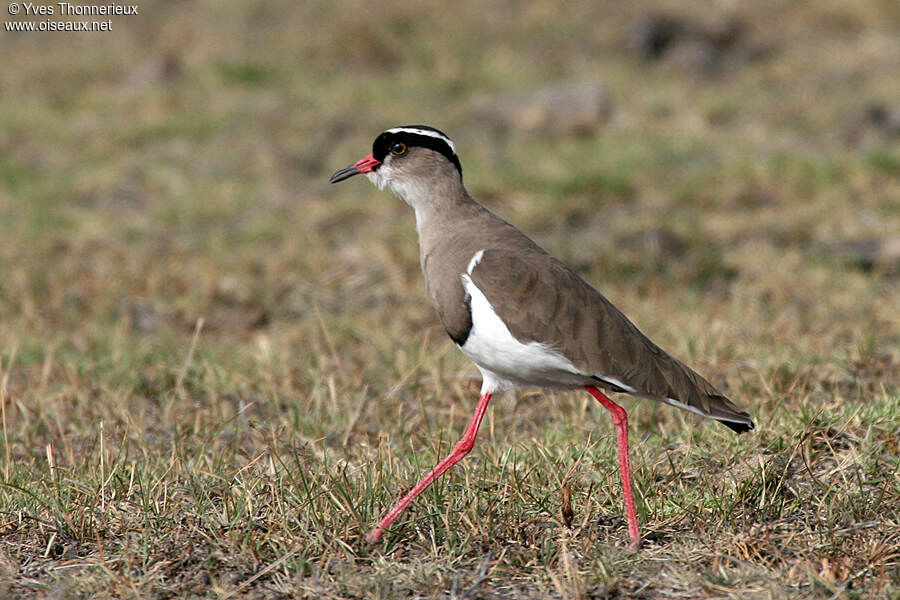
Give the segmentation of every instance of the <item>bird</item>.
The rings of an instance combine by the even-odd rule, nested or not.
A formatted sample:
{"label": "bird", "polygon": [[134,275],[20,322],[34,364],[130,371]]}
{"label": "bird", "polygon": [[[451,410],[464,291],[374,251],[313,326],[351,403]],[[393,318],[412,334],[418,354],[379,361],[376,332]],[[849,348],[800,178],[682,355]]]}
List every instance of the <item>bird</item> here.
{"label": "bird", "polygon": [[370,154],[333,174],[329,181],[334,184],[363,173],[379,190],[386,188],[413,208],[426,287],[442,325],[453,342],[476,365],[483,378],[473,417],[453,450],[404,495],[366,535],[367,542],[377,543],[401,513],[431,484],[472,450],[479,427],[493,395],[507,388],[524,387],[558,390],[586,390],[609,412],[614,423],[630,548],[637,548],[641,541],[632,488],[626,411],[606,395],[613,392],[655,400],[720,422],[739,434],[755,428],[752,418],[699,374],[657,346],[594,287],[518,229],[477,202],[463,186],[462,167],[453,141],[442,131],[422,124],[389,128],[376,137]]}

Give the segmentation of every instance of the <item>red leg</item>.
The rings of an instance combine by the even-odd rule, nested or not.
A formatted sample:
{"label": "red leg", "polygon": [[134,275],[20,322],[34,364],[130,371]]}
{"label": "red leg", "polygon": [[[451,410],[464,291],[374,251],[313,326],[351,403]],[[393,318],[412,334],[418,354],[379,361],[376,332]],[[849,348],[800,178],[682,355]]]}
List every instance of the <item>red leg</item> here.
{"label": "red leg", "polygon": [[371,543],[377,543],[386,529],[390,526],[403,510],[442,474],[464,457],[471,451],[481,422],[492,395],[486,392],[479,399],[473,416],[463,436],[454,448],[455,449],[424,477],[404,496],[366,536],[367,541]]}
{"label": "red leg", "polygon": [[617,444],[621,475],[630,540],[629,547],[636,548],[640,545],[640,535],[632,490],[632,483],[629,456],[627,417],[625,410],[614,402],[593,386],[586,386],[587,391],[595,397],[611,414],[617,433]]}

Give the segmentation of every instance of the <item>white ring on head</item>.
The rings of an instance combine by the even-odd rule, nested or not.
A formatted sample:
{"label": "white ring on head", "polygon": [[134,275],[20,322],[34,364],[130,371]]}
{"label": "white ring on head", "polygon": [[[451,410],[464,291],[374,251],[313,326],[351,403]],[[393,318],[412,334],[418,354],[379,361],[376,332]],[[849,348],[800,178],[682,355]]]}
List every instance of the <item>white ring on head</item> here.
{"label": "white ring on head", "polygon": [[455,155],[456,151],[454,142],[444,135],[436,131],[409,127],[397,127],[385,131],[388,133],[397,133],[402,132],[427,136],[440,139],[446,142]]}

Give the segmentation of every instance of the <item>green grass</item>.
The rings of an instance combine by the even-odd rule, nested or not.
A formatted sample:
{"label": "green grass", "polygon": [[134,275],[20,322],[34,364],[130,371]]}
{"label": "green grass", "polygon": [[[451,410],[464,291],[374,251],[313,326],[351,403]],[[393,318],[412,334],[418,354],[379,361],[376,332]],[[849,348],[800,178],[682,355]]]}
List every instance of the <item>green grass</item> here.
{"label": "green grass", "polygon": [[[0,596],[31,598],[822,598],[900,598],[900,291],[895,264],[862,268],[827,252],[828,243],[888,239],[900,231],[896,139],[859,121],[869,106],[895,102],[899,13],[891,3],[857,0],[840,4],[751,3],[730,8],[749,24],[745,49],[759,48],[707,78],[675,58],[645,63],[623,41],[638,18],[659,5],[560,5],[402,4],[254,3],[194,10],[156,2],[103,35],[4,34],[0,88],[16,96],[0,107]],[[589,279],[662,346],[695,367],[753,414],[758,429],[740,438],[716,424],[644,400],[628,403],[636,498],[645,544],[630,552],[609,416],[585,393],[512,392],[495,398],[471,455],[423,494],[374,548],[362,536],[419,477],[452,449],[469,418],[480,388],[477,372],[446,338],[423,290],[411,210],[359,180],[331,188],[327,175],[362,156],[382,127],[413,122],[433,123],[455,137],[470,191]],[[470,118],[483,95],[600,77],[613,95],[610,120],[587,135],[494,134]],[[563,487],[571,491],[574,518],[567,528],[561,513]]]}

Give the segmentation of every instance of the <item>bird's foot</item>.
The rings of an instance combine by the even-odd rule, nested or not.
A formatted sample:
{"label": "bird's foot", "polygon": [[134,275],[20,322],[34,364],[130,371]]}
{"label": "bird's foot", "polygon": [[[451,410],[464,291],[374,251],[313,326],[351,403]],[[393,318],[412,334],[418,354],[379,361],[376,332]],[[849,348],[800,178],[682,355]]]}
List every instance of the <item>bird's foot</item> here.
{"label": "bird's foot", "polygon": [[366,534],[365,538],[367,542],[371,544],[375,544],[379,542],[385,530],[380,527],[375,527]]}

